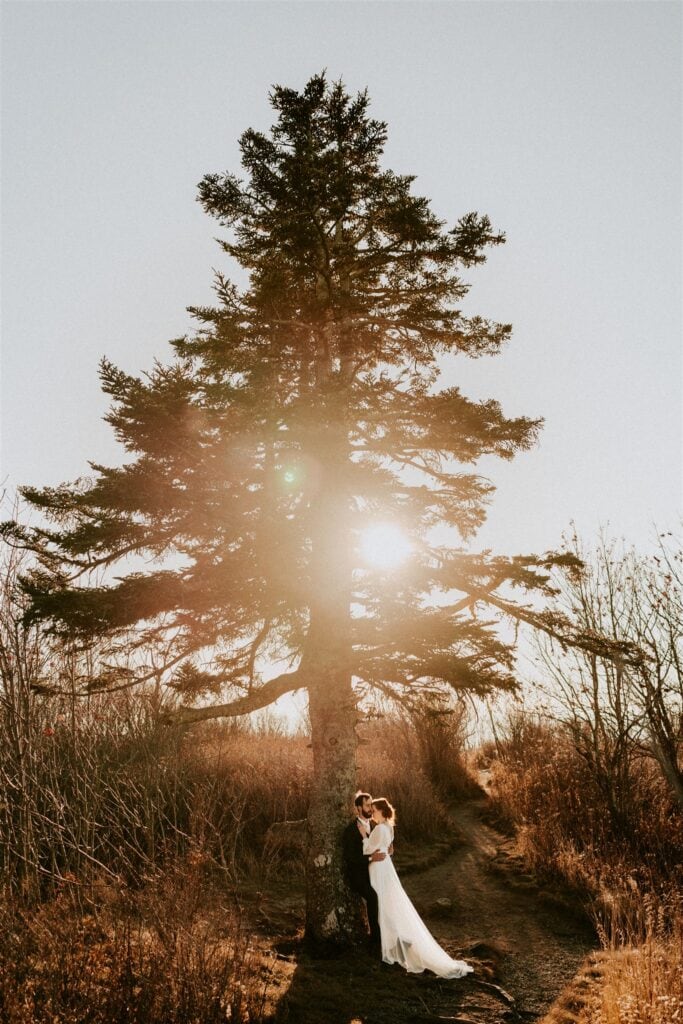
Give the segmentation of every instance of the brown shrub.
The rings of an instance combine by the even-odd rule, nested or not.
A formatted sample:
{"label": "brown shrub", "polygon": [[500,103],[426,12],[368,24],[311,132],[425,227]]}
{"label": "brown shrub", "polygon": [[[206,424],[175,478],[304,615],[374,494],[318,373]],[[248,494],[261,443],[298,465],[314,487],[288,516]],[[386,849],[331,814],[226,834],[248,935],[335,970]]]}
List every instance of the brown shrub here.
{"label": "brown shrub", "polygon": [[[113,880],[136,886],[151,872],[199,848],[231,882],[253,871],[288,870],[298,851],[268,848],[266,841],[272,823],[306,818],[312,774],[312,754],[307,737],[285,735],[270,723],[208,722],[189,730],[163,724],[158,693],[100,695],[84,704],[34,698],[29,715],[9,724],[26,730],[23,745],[0,748],[0,879],[18,892],[38,898],[50,897],[61,880],[72,874],[85,883],[107,874]],[[445,802],[449,785],[436,785],[425,754],[425,736],[407,719],[392,715],[360,726],[359,784],[391,799],[398,809],[400,834],[411,842],[439,837],[449,827]],[[444,773],[447,759],[441,746],[442,758],[431,757]]]}
{"label": "brown shrub", "polygon": [[369,792],[375,797],[385,796],[396,809],[398,841],[428,841],[443,835],[448,829],[448,814],[445,804],[422,766],[418,739],[415,732],[405,720],[397,717],[387,717],[361,724],[359,731],[358,777],[359,787]]}
{"label": "brown shrub", "polygon": [[105,903],[92,904],[85,913],[73,897],[79,881],[72,878],[55,898],[29,910],[16,897],[6,893],[0,904],[0,1018],[8,1024],[114,1024],[124,1020],[132,1024],[212,1024],[229,1020],[244,1024],[257,1024],[265,1019],[271,963],[253,946],[233,908],[221,904],[220,897],[211,891],[212,913],[206,913],[210,890],[203,883],[197,863],[177,864],[136,893],[124,889]]}
{"label": "brown shrub", "polygon": [[518,715],[509,723],[506,738],[499,745],[498,759],[493,761],[493,799],[495,808],[517,828],[528,860],[539,873],[563,879],[592,899],[597,907],[621,893],[625,899],[629,893],[660,892],[677,880],[683,884],[683,819],[653,761],[634,750],[631,757],[626,817],[614,816],[604,791],[589,764],[577,751],[570,732],[561,725],[550,726],[532,717]]}

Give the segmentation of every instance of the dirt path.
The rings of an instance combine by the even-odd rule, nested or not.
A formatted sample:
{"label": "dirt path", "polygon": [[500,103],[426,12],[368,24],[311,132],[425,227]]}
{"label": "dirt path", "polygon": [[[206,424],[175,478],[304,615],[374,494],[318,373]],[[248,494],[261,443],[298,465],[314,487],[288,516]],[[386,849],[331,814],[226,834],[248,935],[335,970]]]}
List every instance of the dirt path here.
{"label": "dirt path", "polygon": [[[497,981],[514,997],[518,1013],[530,1020],[544,1013],[562,988],[573,976],[586,953],[596,946],[596,939],[579,912],[575,914],[539,887],[531,875],[527,874],[513,841],[486,824],[480,817],[485,804],[468,803],[455,811],[455,818],[466,842],[441,864],[427,871],[405,878],[404,886],[413,900],[425,913],[431,928],[441,940],[493,962]],[[435,905],[435,895],[452,901],[452,908],[436,918],[429,912]]]}
{"label": "dirt path", "polygon": [[[294,945],[281,944],[284,955],[274,975],[277,1020],[294,1024],[413,1024],[442,1021],[482,1024],[539,1020],[578,969],[585,955],[597,945],[593,933],[581,916],[541,889],[525,870],[513,842],[483,820],[487,801],[468,802],[453,813],[463,841],[439,863],[425,870],[402,871],[399,856],[396,863],[405,888],[438,941],[454,956],[465,958],[475,965],[475,975],[459,981],[445,981],[427,976],[411,976],[396,967],[386,967],[357,954],[324,961],[312,959]],[[291,902],[287,908],[279,901],[279,910],[292,917],[295,912]]]}

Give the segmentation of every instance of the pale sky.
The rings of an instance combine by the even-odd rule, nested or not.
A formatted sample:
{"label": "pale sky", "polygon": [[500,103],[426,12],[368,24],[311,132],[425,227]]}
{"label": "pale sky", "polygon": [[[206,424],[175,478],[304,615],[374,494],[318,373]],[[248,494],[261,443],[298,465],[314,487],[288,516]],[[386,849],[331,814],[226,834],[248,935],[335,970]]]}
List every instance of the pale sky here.
{"label": "pale sky", "polygon": [[21,483],[54,484],[88,472],[87,459],[116,465],[122,457],[102,416],[107,406],[97,382],[97,362],[104,353],[127,372],[138,373],[171,356],[167,341],[192,329],[186,305],[212,303],[211,268],[231,269],[214,240],[222,229],[195,202],[198,181],[208,172],[239,169],[237,138],[249,126],[267,130],[273,119],[266,95],[274,82],[300,88],[310,75],[324,68],[354,91],[368,86],[373,114],[390,124],[385,165],[417,176],[416,191],[431,198],[434,211],[451,224],[470,209],[488,214],[509,241],[473,272],[466,310],[514,324],[514,336],[503,356],[476,361],[452,360],[444,379],[475,398],[498,397],[507,414],[546,417],[539,446],[508,464],[488,461],[483,468],[499,489],[476,545],[511,553],[553,548],[572,518],[589,541],[601,524],[641,546],[649,546],[653,522],[670,529],[682,507],[681,236],[681,4],[666,2],[248,2],[3,2],[2,480],[9,490]]}

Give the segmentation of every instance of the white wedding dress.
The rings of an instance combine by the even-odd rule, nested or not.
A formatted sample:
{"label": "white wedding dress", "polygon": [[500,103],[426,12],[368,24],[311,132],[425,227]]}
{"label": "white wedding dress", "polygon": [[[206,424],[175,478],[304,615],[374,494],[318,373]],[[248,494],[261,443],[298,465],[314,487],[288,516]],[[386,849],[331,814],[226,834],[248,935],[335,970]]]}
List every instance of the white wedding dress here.
{"label": "white wedding dress", "polygon": [[[385,963],[398,963],[409,972],[416,973],[428,970],[441,977],[452,979],[461,978],[473,971],[473,967],[464,962],[452,958],[440,947],[423,922],[402,886],[390,856],[382,860],[369,862],[370,883],[377,893],[382,959]],[[363,852],[368,855],[378,850],[386,853],[393,840],[393,827],[384,822],[378,824],[363,842]]]}

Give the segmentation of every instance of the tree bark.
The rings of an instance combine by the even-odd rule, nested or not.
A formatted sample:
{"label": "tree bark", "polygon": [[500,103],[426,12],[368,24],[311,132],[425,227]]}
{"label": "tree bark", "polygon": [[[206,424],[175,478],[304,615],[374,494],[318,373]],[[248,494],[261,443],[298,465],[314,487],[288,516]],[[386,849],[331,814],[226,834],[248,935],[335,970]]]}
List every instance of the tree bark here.
{"label": "tree bark", "polygon": [[356,784],[357,711],[352,682],[351,659],[351,608],[352,570],[348,483],[349,446],[343,402],[327,407],[328,420],[312,444],[311,455],[317,459],[321,468],[320,487],[312,512],[311,615],[303,661],[307,668],[313,766],[313,778],[308,819],[309,841],[306,862],[306,935],[318,949],[347,943],[359,934],[358,898],[351,895],[345,881],[342,854],[342,831],[350,816]]}
{"label": "tree bark", "polygon": [[306,936],[318,946],[340,945],[358,938],[358,898],[351,895],[345,882],[341,838],[343,828],[348,820],[356,785],[356,709],[350,674],[346,669],[331,669],[327,677],[321,676],[309,689],[309,699],[314,775],[308,819],[309,839],[306,864]]}
{"label": "tree bark", "polygon": [[348,529],[342,496],[329,480],[330,486],[320,506],[320,516],[314,537],[315,595],[307,643],[309,710],[313,756],[313,777],[308,818],[309,840],[306,861],[306,935],[318,949],[347,943],[359,935],[358,897],[352,897],[346,885],[342,857],[342,831],[350,816],[356,784],[357,708],[352,683],[350,621],[350,572],[348,556]]}
{"label": "tree bark", "polygon": [[671,790],[679,805],[683,808],[683,774],[678,765],[678,760],[674,749],[670,749],[668,744],[660,741],[652,729],[651,734],[651,743],[652,751]]}

